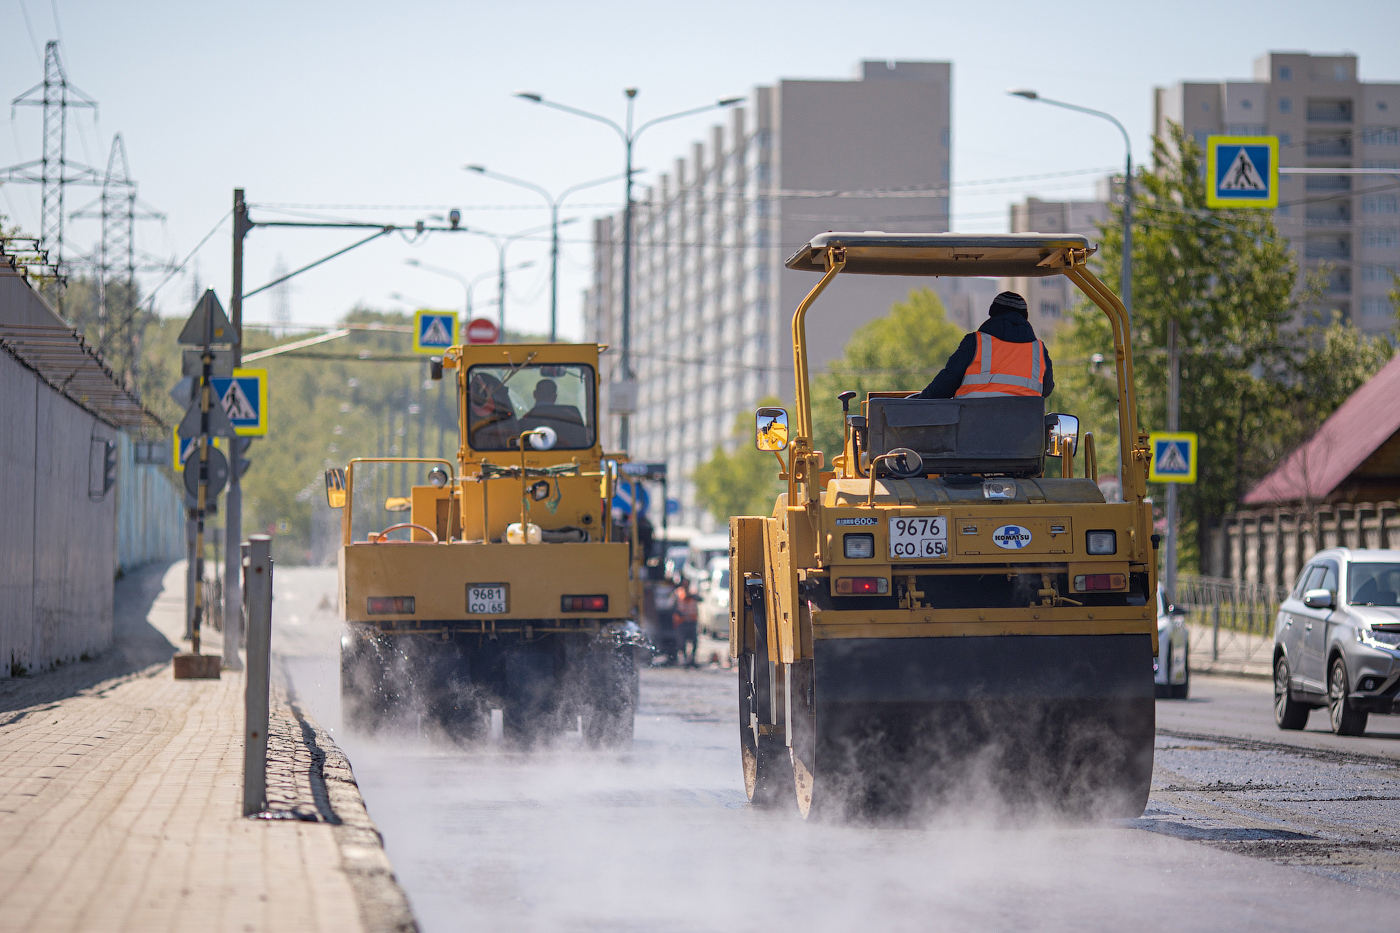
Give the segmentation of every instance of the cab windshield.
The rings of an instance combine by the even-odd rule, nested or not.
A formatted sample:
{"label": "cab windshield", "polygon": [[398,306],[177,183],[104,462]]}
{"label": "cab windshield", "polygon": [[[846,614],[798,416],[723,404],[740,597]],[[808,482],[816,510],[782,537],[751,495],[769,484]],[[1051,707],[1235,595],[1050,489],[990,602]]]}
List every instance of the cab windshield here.
{"label": "cab windshield", "polygon": [[1353,605],[1368,606],[1400,607],[1400,563],[1351,563],[1348,568],[1349,584],[1348,602]]}
{"label": "cab windshield", "polygon": [[592,448],[596,437],[596,420],[593,367],[585,364],[540,364],[514,367],[507,365],[473,366],[468,371],[468,443],[471,448],[482,451],[519,450],[519,434],[537,428],[547,428],[553,435],[532,443],[538,449],[577,450]]}

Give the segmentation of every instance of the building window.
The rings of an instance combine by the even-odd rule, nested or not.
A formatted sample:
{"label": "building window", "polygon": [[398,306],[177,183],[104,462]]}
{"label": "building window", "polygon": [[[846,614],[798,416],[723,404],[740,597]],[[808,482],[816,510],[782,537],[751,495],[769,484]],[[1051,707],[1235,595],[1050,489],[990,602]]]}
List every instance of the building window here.
{"label": "building window", "polygon": [[944,148],[950,147],[950,127],[944,127],[941,131],[940,135],[941,139],[941,143]]}
{"label": "building window", "polygon": [[1281,132],[1277,134],[1279,140],[1280,146],[1292,146],[1291,137],[1291,133],[1285,132]]}
{"label": "building window", "polygon": [[1040,303],[1040,313],[1043,318],[1059,318],[1061,311],[1059,303],[1054,301],[1042,300]]}
{"label": "building window", "polygon": [[1278,70],[1278,79],[1282,81],[1290,81],[1292,77],[1291,67],[1287,66],[1281,66]]}
{"label": "building window", "polygon": [[1291,113],[1292,108],[1291,99],[1287,98],[1279,98],[1279,113]]}
{"label": "building window", "polygon": [[1362,246],[1370,248],[1395,248],[1400,247],[1400,229],[1394,228],[1377,227],[1363,230],[1362,239]]}
{"label": "building window", "polygon": [[1338,64],[1334,66],[1334,79],[1337,81],[1344,81],[1348,80],[1349,74],[1346,65],[1342,64]]}
{"label": "building window", "polygon": [[1388,298],[1370,297],[1361,299],[1361,318],[1380,319],[1394,317],[1396,313],[1394,306]]}
{"label": "building window", "polygon": [[1400,160],[1364,160],[1363,167],[1368,168],[1385,169],[1400,170]]}
{"label": "building window", "polygon": [[1370,146],[1395,146],[1400,145],[1400,127],[1388,126],[1376,126],[1372,125],[1365,128],[1363,135],[1364,144]]}
{"label": "building window", "polygon": [[947,160],[942,163],[942,180],[946,182],[950,180],[950,164]]}
{"label": "building window", "polygon": [[1386,111],[1388,108],[1388,103],[1385,101],[1377,101],[1377,109],[1381,111]]}
{"label": "building window", "polygon": [[1363,198],[1363,213],[1370,214],[1393,214],[1400,213],[1400,197],[1392,195],[1371,195]]}
{"label": "building window", "polygon": [[1239,102],[1242,109],[1248,110],[1252,109],[1252,101],[1245,99]]}
{"label": "building window", "polygon": [[1207,140],[1210,134],[1207,130],[1194,130],[1191,135],[1194,141],[1201,150],[1205,151],[1207,144]]}
{"label": "building window", "polygon": [[1266,134],[1267,127],[1266,124],[1240,122],[1227,124],[1226,129],[1226,135],[1247,136],[1262,136]]}
{"label": "building window", "polygon": [[1397,266],[1374,263],[1364,263],[1361,267],[1361,278],[1363,282],[1380,282],[1389,284],[1394,281],[1397,271]]}

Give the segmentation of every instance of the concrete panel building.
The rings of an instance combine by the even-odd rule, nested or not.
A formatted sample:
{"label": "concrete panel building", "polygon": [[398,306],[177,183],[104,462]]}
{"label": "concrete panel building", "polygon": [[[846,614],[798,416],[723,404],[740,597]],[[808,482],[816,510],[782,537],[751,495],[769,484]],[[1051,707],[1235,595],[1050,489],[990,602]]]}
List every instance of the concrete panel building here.
{"label": "concrete panel building", "polygon": [[1336,311],[1367,332],[1384,332],[1394,328],[1394,310],[1387,296],[1400,260],[1400,83],[1361,82],[1356,55],[1317,55],[1301,52],[1272,52],[1255,59],[1253,80],[1185,82],[1155,91],[1155,132],[1165,137],[1169,120],[1180,124],[1203,148],[1208,135],[1276,135],[1280,143],[1281,167],[1394,169],[1398,175],[1353,176],[1318,174],[1282,176],[1276,222],[1305,269],[1328,271],[1326,292],[1313,310],[1325,316]]}
{"label": "concrete panel building", "polygon": [[[811,237],[827,230],[948,231],[949,223],[951,66],[946,62],[864,62],[856,80],[788,80],[754,89],[745,102],[635,197],[632,327],[633,369],[638,385],[638,407],[630,422],[632,457],[670,463],[671,488],[682,504],[681,522],[700,525],[707,521],[694,502],[690,473],[729,437],[736,417],[767,395],[790,400],[793,390],[789,327],[792,312],[816,278],[784,269],[784,260]],[[812,370],[839,356],[852,332],[909,294],[907,279],[850,276],[839,278],[809,318]],[[594,281],[586,296],[586,338],[611,345],[602,375],[605,384],[621,378],[621,217],[614,215],[594,222]],[[942,285],[956,321],[989,303],[996,283]],[[605,444],[616,443],[616,417],[604,429]]]}
{"label": "concrete panel building", "polygon": [[[1100,182],[1100,198],[1096,200],[1070,201],[1047,201],[1032,197],[1011,206],[1009,221],[1010,232],[1068,233],[1086,235],[1092,244],[1098,241],[1100,227],[1110,221],[1109,199],[1112,179],[1105,179]],[[1065,319],[1067,312],[1079,300],[1080,294],[1064,276],[1046,277],[1018,277],[1002,279],[1001,288],[1019,293],[1027,300],[1030,320],[1039,336],[1049,340]]]}

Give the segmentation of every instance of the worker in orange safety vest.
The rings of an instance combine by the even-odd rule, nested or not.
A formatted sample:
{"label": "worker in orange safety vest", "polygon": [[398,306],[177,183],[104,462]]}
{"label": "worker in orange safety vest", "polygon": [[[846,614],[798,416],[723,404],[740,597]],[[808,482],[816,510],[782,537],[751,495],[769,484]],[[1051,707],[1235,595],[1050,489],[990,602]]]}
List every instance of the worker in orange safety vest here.
{"label": "worker in orange safety vest", "polygon": [[1048,351],[1037,337],[1028,319],[1027,303],[1021,295],[1011,292],[1002,292],[995,297],[989,309],[989,317],[975,333],[966,335],[943,369],[916,398],[969,398],[999,396],[1049,396],[1054,387],[1052,365]]}

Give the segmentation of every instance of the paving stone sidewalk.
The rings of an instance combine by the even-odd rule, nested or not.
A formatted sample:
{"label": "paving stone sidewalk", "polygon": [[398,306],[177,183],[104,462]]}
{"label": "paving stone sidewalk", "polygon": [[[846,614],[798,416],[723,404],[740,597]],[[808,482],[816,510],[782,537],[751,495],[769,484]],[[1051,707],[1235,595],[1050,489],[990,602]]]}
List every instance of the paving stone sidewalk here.
{"label": "paving stone sidewalk", "polygon": [[65,931],[409,931],[417,929],[343,754],[283,690],[275,691],[269,738],[269,812],[264,819],[242,818],[243,676],[225,671],[220,681],[174,681],[168,660],[183,629],[182,564],[164,571],[148,570],[119,582],[117,646],[97,661],[70,664],[48,673],[0,682],[0,930]]}

